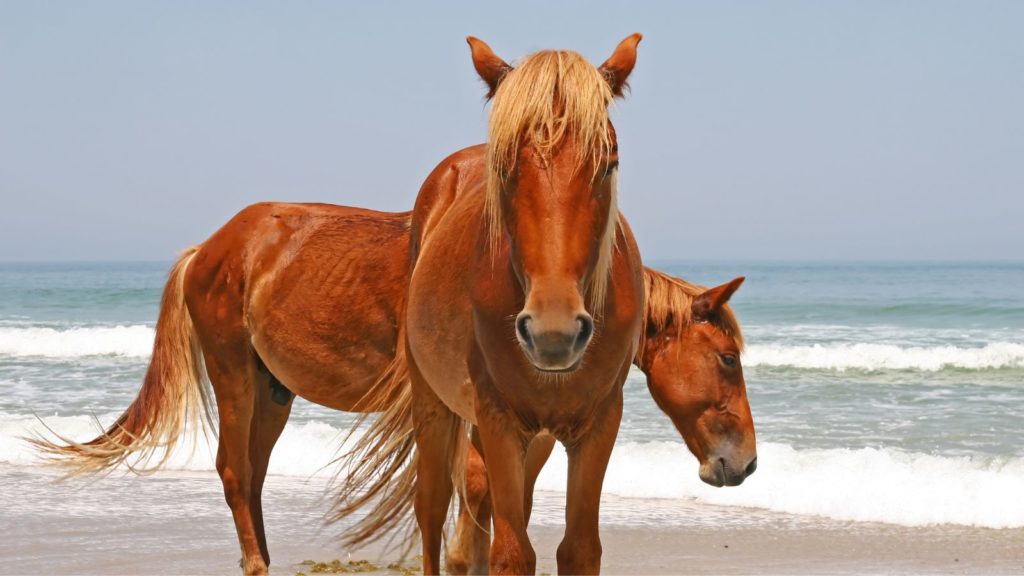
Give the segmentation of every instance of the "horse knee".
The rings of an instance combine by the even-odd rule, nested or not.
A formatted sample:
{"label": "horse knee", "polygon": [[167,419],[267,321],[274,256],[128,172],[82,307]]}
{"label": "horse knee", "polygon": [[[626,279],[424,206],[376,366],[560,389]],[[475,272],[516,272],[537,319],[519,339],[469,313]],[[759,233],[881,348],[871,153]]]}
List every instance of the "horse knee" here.
{"label": "horse knee", "polygon": [[514,535],[510,534],[504,537],[496,536],[491,548],[490,559],[490,573],[495,574],[536,574],[536,554],[528,542],[520,542]]}
{"label": "horse knee", "polygon": [[596,574],[600,572],[602,552],[602,547],[599,537],[589,537],[565,538],[558,547],[556,555],[559,573],[586,574]]}

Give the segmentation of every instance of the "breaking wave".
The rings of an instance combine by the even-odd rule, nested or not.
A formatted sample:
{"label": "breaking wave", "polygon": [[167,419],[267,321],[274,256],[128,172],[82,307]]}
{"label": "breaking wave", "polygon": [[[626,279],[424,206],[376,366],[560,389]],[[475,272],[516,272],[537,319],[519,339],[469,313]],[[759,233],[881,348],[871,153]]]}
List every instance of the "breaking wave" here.
{"label": "breaking wave", "polygon": [[[839,520],[878,522],[910,526],[954,524],[994,528],[1024,527],[1024,458],[939,456],[886,448],[838,449],[796,449],[784,443],[761,442],[758,447],[759,469],[738,488],[713,488],[699,481],[697,462],[681,442],[619,442],[613,454],[604,484],[604,493],[627,498],[661,498],[680,499],[722,506],[754,508],[801,515],[820,516]],[[272,474],[303,477],[330,475],[334,470],[326,467],[334,456],[344,428],[318,421],[287,426],[273,454],[268,471]],[[39,465],[38,457],[22,439],[26,434],[46,432],[38,420],[30,416],[0,414],[0,463],[30,466]],[[201,436],[196,451],[180,450],[171,458],[169,469],[214,472],[215,445]],[[86,416],[45,417],[57,432],[80,441],[95,436],[97,429],[95,421]],[[566,460],[563,452],[557,449],[538,480],[538,490],[564,492],[566,484]],[[113,420],[114,413],[99,416],[105,424]]]}

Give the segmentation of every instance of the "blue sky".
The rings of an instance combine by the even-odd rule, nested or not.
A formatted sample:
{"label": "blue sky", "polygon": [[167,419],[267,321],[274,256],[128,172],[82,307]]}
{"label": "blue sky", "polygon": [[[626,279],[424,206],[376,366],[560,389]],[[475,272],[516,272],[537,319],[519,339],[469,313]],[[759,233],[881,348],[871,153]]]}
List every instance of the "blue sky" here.
{"label": "blue sky", "polygon": [[1024,249],[1024,2],[573,2],[459,3],[391,2],[146,2],[0,2],[0,260],[169,259],[182,247],[201,241],[246,204],[263,200],[320,201],[390,210],[408,210],[424,177],[446,154],[484,140],[487,109],[464,39],[468,33],[483,38],[508,61],[542,48],[572,48],[599,64],[628,33],[644,33],[630,95],[613,111],[621,153],[620,200],[648,259],[1020,259]]}

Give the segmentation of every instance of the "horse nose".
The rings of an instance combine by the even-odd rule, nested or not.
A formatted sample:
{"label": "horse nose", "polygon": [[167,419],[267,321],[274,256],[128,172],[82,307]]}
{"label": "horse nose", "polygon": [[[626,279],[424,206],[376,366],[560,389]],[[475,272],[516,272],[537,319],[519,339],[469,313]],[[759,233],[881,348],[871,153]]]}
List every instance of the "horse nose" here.
{"label": "horse nose", "polygon": [[517,337],[532,363],[541,370],[571,370],[578,364],[583,352],[592,338],[594,330],[593,318],[587,313],[577,313],[566,322],[552,324],[550,320],[542,322],[529,313],[523,312],[516,318],[516,329]]}
{"label": "horse nose", "polygon": [[743,468],[734,468],[730,466],[728,460],[723,457],[718,458],[717,467],[717,471],[719,475],[719,480],[726,486],[737,486],[743,483],[746,478],[753,474],[757,467],[757,458],[755,455]]}
{"label": "horse nose", "polygon": [[577,319],[578,330],[573,348],[576,353],[582,352],[588,344],[593,334],[594,324],[592,317],[588,314],[582,313],[577,315]]}
{"label": "horse nose", "polygon": [[531,352],[534,350],[535,346],[530,328],[530,325],[532,318],[529,314],[519,314],[516,324],[517,333],[526,349]]}

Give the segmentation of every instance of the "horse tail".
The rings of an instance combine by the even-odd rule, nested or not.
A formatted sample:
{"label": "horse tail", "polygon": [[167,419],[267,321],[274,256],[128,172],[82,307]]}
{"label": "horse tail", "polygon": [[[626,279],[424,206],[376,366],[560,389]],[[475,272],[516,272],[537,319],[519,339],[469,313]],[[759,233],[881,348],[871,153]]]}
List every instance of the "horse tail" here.
{"label": "horse tail", "polygon": [[[390,534],[392,543],[408,552],[415,534],[415,524],[411,513],[415,496],[416,457],[412,407],[412,393],[405,347],[405,329],[403,321],[399,321],[398,341],[393,359],[353,410],[362,413],[348,433],[343,446],[355,439],[352,446],[331,463],[339,465],[333,479],[338,491],[326,516],[327,523],[337,523],[349,518],[367,506],[372,506],[367,514],[356,521],[342,536],[343,544],[356,547],[377,541]],[[373,412],[380,414],[360,435],[359,431]],[[404,298],[397,309],[404,314]]]}
{"label": "horse tail", "polygon": [[200,246],[194,246],[184,251],[171,270],[164,290],[157,324],[152,357],[138,395],[125,412],[104,432],[90,441],[81,443],[70,440],[50,430],[58,440],[52,441],[41,436],[29,440],[48,459],[66,469],[69,476],[102,472],[124,462],[134,473],[145,473],[155,471],[165,464],[185,431],[196,432],[201,423],[212,427],[213,422],[202,354],[195,330],[184,300],[184,275]]}

